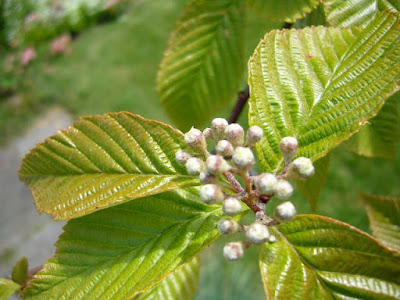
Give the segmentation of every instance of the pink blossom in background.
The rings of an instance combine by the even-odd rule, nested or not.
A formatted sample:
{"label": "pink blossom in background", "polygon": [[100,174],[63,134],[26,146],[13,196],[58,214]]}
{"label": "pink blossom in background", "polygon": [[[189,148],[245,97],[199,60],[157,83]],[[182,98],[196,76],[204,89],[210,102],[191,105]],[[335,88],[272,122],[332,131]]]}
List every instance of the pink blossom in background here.
{"label": "pink blossom in background", "polygon": [[68,47],[71,42],[71,38],[69,34],[63,34],[52,42],[50,46],[52,55],[58,55],[67,54],[69,53],[69,49]]}
{"label": "pink blossom in background", "polygon": [[32,61],[36,58],[36,52],[34,48],[32,47],[28,47],[30,48],[25,49],[23,53],[21,58],[21,62],[24,67],[28,65]]}

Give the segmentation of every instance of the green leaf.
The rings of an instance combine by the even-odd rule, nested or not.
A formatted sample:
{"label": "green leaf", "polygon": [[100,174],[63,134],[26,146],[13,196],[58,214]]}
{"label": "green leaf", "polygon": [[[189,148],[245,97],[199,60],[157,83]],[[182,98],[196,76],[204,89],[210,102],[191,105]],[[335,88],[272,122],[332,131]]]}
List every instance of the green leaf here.
{"label": "green leaf", "polygon": [[390,14],[382,14],[364,30],[316,27],[299,30],[272,31],[265,36],[256,49],[249,63],[249,76],[250,96],[249,121],[251,125],[260,125],[264,130],[265,139],[256,146],[261,167],[265,171],[276,172],[283,167],[283,160],[278,146],[284,136],[297,136],[300,147],[298,156],[310,157],[314,162],[355,133],[372,117],[378,112],[386,99],[398,89],[397,83],[400,73],[400,28],[398,15]]}
{"label": "green leaf", "polygon": [[13,294],[18,291],[21,287],[20,285],[13,281],[5,278],[0,278],[0,300],[4,300],[6,299]]}
{"label": "green leaf", "polygon": [[148,300],[169,299],[184,300],[193,299],[195,295],[198,286],[199,280],[200,262],[199,258],[196,258],[181,267],[181,268],[170,274],[157,284],[149,291],[139,295],[133,299],[137,300]]}
{"label": "green leaf", "polygon": [[388,9],[394,12],[398,12],[400,8],[399,1],[397,0],[323,0],[326,16],[326,18],[329,24],[336,27],[367,26],[373,19],[377,15],[378,11],[384,11]]}
{"label": "green leaf", "polygon": [[357,154],[369,157],[381,157],[389,159],[396,159],[396,146],[399,136],[399,121],[398,104],[400,101],[400,93],[396,93],[386,101],[384,105],[376,117],[372,118],[368,124],[358,133],[344,144],[347,150],[357,153]]}
{"label": "green leaf", "polygon": [[17,262],[13,268],[12,273],[12,280],[17,283],[21,285],[21,286],[25,286],[28,276],[28,262],[26,257],[21,257]]}
{"label": "green leaf", "polygon": [[371,228],[374,236],[386,246],[396,251],[400,252],[400,198],[389,197],[361,194],[362,198],[366,206],[366,210],[369,218]]}
{"label": "green leaf", "polygon": [[130,200],[165,191],[199,184],[199,180],[192,176],[187,175],[185,168],[175,161],[175,152],[180,148],[186,147],[182,133],[163,123],[149,120],[126,112],[107,114],[103,116],[92,116],[84,117],[67,129],[59,132],[34,148],[24,159],[19,173],[20,177],[31,189],[39,211],[54,215],[59,219],[65,220],[85,215],[96,210],[119,204]]}
{"label": "green leaf", "polygon": [[313,215],[303,215],[298,217],[291,222],[279,225],[277,229],[272,230],[277,237],[277,242],[263,245],[260,252],[260,267],[265,290],[269,299],[314,299],[363,299],[367,300],[400,299],[400,257],[379,244],[375,239],[368,235],[347,224],[325,217]]}
{"label": "green leaf", "polygon": [[270,20],[277,21],[293,22],[297,19],[303,18],[306,13],[309,13],[319,4],[320,0],[271,0],[267,1],[263,0],[250,0],[249,5],[254,8],[256,12]]}
{"label": "green leaf", "polygon": [[308,14],[302,19],[298,20],[294,23],[294,27],[297,28],[303,28],[308,26],[310,27],[311,26],[326,25],[325,15],[324,10],[324,6],[321,4],[319,4],[316,9],[315,9]]}
{"label": "green leaf", "polygon": [[330,159],[331,155],[329,154],[314,162],[315,174],[310,178],[306,180],[298,180],[297,183],[299,190],[309,203],[313,211],[316,211],[317,207],[318,200],[321,192],[326,183],[327,179],[328,171],[330,163]]}
{"label": "green leaf", "polygon": [[245,63],[244,56],[245,44],[244,40],[246,7],[244,0],[192,0],[187,4],[170,37],[169,44],[160,67],[157,80],[157,86],[163,106],[171,120],[182,130],[187,130],[192,126],[201,127],[236,97],[240,89],[241,79],[244,72]]}
{"label": "green leaf", "polygon": [[86,299],[89,294],[92,299],[100,297],[104,299],[127,299],[148,290],[169,274],[191,260],[220,235],[216,227],[222,213],[220,205],[207,205],[196,201],[199,197],[197,188],[191,188],[187,190],[175,190],[132,201],[79,218],[70,220],[64,228],[64,232],[56,243],[57,248],[55,257],[49,260],[29,284],[28,288],[24,290],[24,296],[30,299]]}

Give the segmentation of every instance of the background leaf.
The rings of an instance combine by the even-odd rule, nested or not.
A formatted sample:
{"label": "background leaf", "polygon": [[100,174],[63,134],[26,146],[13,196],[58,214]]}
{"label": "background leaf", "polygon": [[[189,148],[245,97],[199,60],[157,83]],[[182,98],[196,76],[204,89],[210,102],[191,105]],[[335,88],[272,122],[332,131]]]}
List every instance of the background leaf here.
{"label": "background leaf", "polygon": [[99,209],[119,204],[137,198],[173,189],[199,184],[198,178],[187,175],[185,168],[175,161],[175,152],[180,148],[185,147],[183,134],[169,126],[160,122],[147,120],[139,116],[124,112],[107,114],[103,116],[92,116],[84,117],[66,130],[61,131],[36,146],[24,159],[19,173],[21,178],[31,189],[39,211],[54,215],[59,219],[65,220],[81,216]]}
{"label": "background leaf", "polygon": [[90,298],[115,299],[127,299],[137,294],[148,290],[173,271],[191,260],[219,236],[216,226],[222,213],[220,206],[203,204],[194,200],[199,198],[198,189],[192,188],[188,190],[176,190],[138,199],[69,221],[56,244],[57,249],[55,257],[49,260],[24,291],[24,296],[30,299],[86,299],[90,294]]}
{"label": "background leaf", "polygon": [[396,146],[399,136],[399,121],[398,104],[400,101],[400,93],[396,93],[386,101],[382,108],[379,112],[378,115],[371,119],[367,125],[358,133],[344,144],[347,150],[357,153],[357,154],[369,157],[381,157],[389,159],[396,159]]}
{"label": "background leaf", "polygon": [[324,8],[323,4],[321,3],[313,10],[309,13],[303,18],[298,20],[294,23],[294,27],[297,28],[303,28],[305,27],[314,25],[315,26],[322,25],[326,25],[325,15]]}
{"label": "background leaf", "polygon": [[249,63],[250,106],[249,113],[250,124],[262,126],[266,138],[256,146],[261,167],[265,171],[278,171],[284,163],[278,146],[284,136],[296,136],[300,145],[299,156],[306,156],[315,161],[356,132],[372,117],[378,112],[386,99],[398,89],[397,81],[400,74],[400,29],[398,15],[382,14],[361,32],[356,29],[344,29],[319,27],[300,30],[273,31],[267,34],[256,49]]}
{"label": "background leaf", "polygon": [[263,245],[260,254],[260,266],[266,292],[270,299],[364,299],[369,300],[396,299],[400,298],[400,257],[396,255],[379,244],[370,236],[347,224],[329,218],[312,215],[302,215],[288,223],[282,224],[274,231],[278,239],[277,243]]}
{"label": "background leaf", "polygon": [[336,27],[366,26],[369,24],[379,11],[383,11],[388,9],[394,12],[398,12],[400,8],[399,1],[397,0],[323,0],[326,14],[326,18],[329,24]]}
{"label": "background leaf", "polygon": [[317,211],[317,205],[320,194],[323,188],[326,184],[331,155],[329,154],[314,162],[315,173],[312,177],[305,180],[300,180],[296,181],[300,192],[306,198],[310,205],[313,211]]}
{"label": "background leaf", "polygon": [[310,13],[318,4],[320,0],[271,0],[267,1],[263,0],[250,0],[249,3],[254,9],[258,13],[262,16],[274,21],[278,21],[293,22],[297,19],[303,18],[306,13]]}
{"label": "background leaf", "polygon": [[22,286],[25,286],[28,276],[28,262],[26,257],[21,257],[17,262],[13,268],[12,273],[12,280]]}
{"label": "background leaf", "polygon": [[240,84],[245,65],[244,55],[245,9],[245,2],[241,0],[192,0],[186,6],[171,35],[170,40],[158,73],[157,86],[163,106],[171,120],[182,130],[187,130],[192,126],[201,127],[236,97],[237,93],[241,89]]}
{"label": "background leaf", "polygon": [[195,295],[199,282],[200,260],[196,257],[191,261],[181,267],[181,268],[170,274],[157,284],[149,291],[139,295],[132,299],[139,300],[150,300],[167,299],[186,300],[193,299]]}
{"label": "background leaf", "polygon": [[361,196],[364,201],[369,219],[371,228],[374,236],[385,245],[390,248],[399,252],[400,252],[400,198],[396,198],[363,194]]}
{"label": "background leaf", "polygon": [[4,300],[16,292],[21,288],[21,286],[13,281],[5,278],[0,278],[0,300]]}

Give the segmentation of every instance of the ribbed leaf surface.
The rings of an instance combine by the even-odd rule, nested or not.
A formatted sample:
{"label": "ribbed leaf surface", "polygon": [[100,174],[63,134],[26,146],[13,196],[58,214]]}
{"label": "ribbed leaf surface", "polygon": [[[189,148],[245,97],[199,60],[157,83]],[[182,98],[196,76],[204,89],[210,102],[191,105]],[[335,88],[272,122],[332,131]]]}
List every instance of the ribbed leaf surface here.
{"label": "ribbed leaf surface", "polygon": [[162,299],[185,300],[189,300],[194,298],[198,286],[199,280],[200,262],[199,258],[196,258],[184,265],[179,269],[173,273],[170,274],[166,277],[149,291],[139,295],[133,299],[137,300],[157,300]]}
{"label": "ribbed leaf surface", "polygon": [[382,246],[370,236],[344,223],[324,217],[312,215],[298,216],[294,221],[281,225],[273,231],[277,236],[277,243],[263,245],[260,254],[260,266],[265,289],[268,299],[280,300],[299,299],[309,300],[328,299],[363,299],[367,300],[400,299],[400,257]]}
{"label": "ribbed leaf surface", "polygon": [[259,14],[266,17],[270,20],[277,21],[293,22],[298,19],[302,18],[307,13],[311,12],[318,4],[321,0],[267,0],[269,1],[261,0],[250,0],[249,3],[255,10]]}
{"label": "ribbed leaf surface", "polygon": [[369,24],[379,11],[390,10],[394,12],[398,12],[400,7],[398,0],[323,0],[327,20],[330,25],[338,27],[365,26]]}
{"label": "ribbed leaf surface", "polygon": [[0,300],[4,300],[6,299],[17,291],[21,288],[20,285],[11,280],[4,278],[0,278]]}
{"label": "ribbed leaf surface", "polygon": [[315,170],[315,174],[311,177],[305,180],[298,180],[297,185],[302,195],[306,198],[310,205],[313,211],[317,211],[317,205],[320,194],[323,188],[326,184],[331,155],[329,154],[321,158],[314,163]]}
{"label": "ribbed leaf surface", "polygon": [[169,126],[160,122],[147,120],[136,115],[125,112],[107,114],[103,116],[92,116],[84,117],[69,128],[59,132],[34,148],[24,159],[19,173],[21,178],[31,189],[39,211],[54,215],[59,219],[65,220],[81,216],[99,209],[119,204],[123,202],[172,189],[198,184],[198,180],[187,174],[185,169],[175,161],[175,152],[184,145],[183,134]]}
{"label": "ribbed leaf surface", "polygon": [[400,75],[400,29],[398,16],[393,14],[383,14],[363,30],[316,27],[299,30],[274,31],[266,35],[257,48],[249,63],[250,106],[249,113],[250,124],[262,126],[266,138],[257,147],[260,163],[264,171],[278,171],[283,163],[279,148],[280,140],[286,136],[295,136],[299,140],[300,148],[299,155],[308,157],[315,160],[323,156],[333,148],[359,130],[367,120],[375,115],[388,97],[398,89],[397,81]]}
{"label": "ribbed leaf surface", "polygon": [[203,204],[194,200],[199,198],[196,188],[188,190],[175,190],[136,200],[102,210],[86,216],[69,221],[56,244],[57,249],[55,257],[49,260],[29,284],[28,288],[24,290],[24,296],[29,299],[128,299],[139,293],[147,291],[170,273],[191,260],[218,236],[216,226],[221,214],[220,206]]}
{"label": "ribbed leaf surface", "polygon": [[241,89],[240,85],[245,65],[244,56],[245,2],[241,0],[190,0],[171,35],[168,47],[164,54],[158,75],[157,85],[163,106],[171,119],[180,129],[186,130],[193,126],[200,127],[220,110],[236,97],[237,93]]}
{"label": "ribbed leaf surface", "polygon": [[399,120],[398,105],[400,102],[400,93],[396,93],[386,101],[384,105],[376,117],[372,118],[367,125],[363,128],[353,137],[347,141],[345,145],[347,149],[361,155],[369,157],[381,157],[389,159],[396,159],[396,146],[399,136]]}
{"label": "ribbed leaf surface", "polygon": [[369,195],[363,194],[362,197],[366,205],[366,209],[369,219],[371,228],[374,236],[385,245],[390,248],[399,252],[400,252],[400,198]]}

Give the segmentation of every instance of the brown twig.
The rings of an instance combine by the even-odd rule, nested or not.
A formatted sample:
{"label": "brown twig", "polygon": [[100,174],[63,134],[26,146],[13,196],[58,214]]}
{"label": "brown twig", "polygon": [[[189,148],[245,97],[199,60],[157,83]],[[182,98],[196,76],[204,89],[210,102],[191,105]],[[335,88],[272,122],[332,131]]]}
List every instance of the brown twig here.
{"label": "brown twig", "polygon": [[250,95],[249,92],[249,86],[247,86],[243,91],[239,92],[236,104],[228,120],[228,122],[229,124],[234,123],[236,123],[242,111],[248,100]]}

